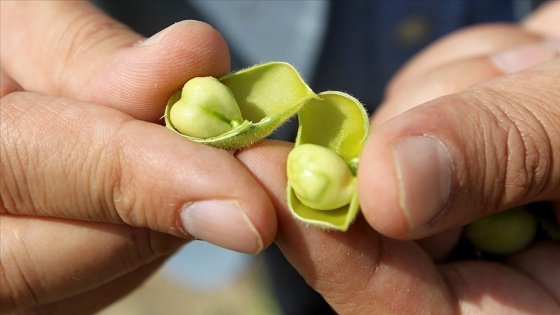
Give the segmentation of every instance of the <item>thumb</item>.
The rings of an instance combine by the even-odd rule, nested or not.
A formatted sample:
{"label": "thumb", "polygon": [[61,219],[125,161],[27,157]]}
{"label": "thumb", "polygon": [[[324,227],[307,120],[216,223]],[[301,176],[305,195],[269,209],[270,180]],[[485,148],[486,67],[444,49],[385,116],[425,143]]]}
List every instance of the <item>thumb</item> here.
{"label": "thumb", "polygon": [[558,200],[560,196],[560,108],[560,74],[560,59],[549,62],[522,72],[500,77],[458,93],[436,99],[407,111],[374,130],[364,149],[359,174],[359,190],[363,213],[370,224],[383,234],[402,239],[419,238],[466,224],[480,217],[514,206],[542,200]]}
{"label": "thumb", "polygon": [[175,24],[146,40],[141,36],[109,17],[89,2],[77,1],[55,1],[17,2],[2,2],[2,66],[6,72],[27,90],[92,102],[116,108],[136,118],[154,122],[160,119],[166,102],[170,95],[190,78],[204,75],[221,76],[229,71],[230,61],[227,46],[220,34],[207,24],[194,21],[186,21]]}
{"label": "thumb", "polygon": [[5,96],[0,101],[0,115],[2,119],[0,161],[0,190],[2,199],[0,214],[61,218],[121,224],[153,230],[186,238],[198,238],[222,247],[246,253],[257,253],[271,243],[276,231],[275,212],[269,199],[258,183],[228,152],[177,137],[161,126],[133,119],[117,110],[95,104],[18,91]]}

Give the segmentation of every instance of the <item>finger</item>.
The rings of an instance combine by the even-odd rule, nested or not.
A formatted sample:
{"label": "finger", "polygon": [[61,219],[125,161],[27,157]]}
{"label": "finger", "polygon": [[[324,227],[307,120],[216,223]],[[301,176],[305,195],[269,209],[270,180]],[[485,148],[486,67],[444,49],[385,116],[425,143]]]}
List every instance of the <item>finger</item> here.
{"label": "finger", "polygon": [[[89,101],[113,107],[139,119],[155,122],[160,119],[169,96],[191,78],[197,76],[221,76],[229,71],[230,61],[227,46],[220,34],[207,24],[191,21],[177,23],[146,40],[123,25],[113,20],[90,3],[82,1],[37,1],[33,2],[2,2],[2,64],[6,71],[28,90]],[[27,40],[21,41],[23,35]]]}
{"label": "finger", "polygon": [[[451,64],[446,64],[424,72],[421,76],[410,75],[405,82],[399,83],[399,92],[388,96],[374,115],[372,121],[372,128],[376,127],[388,120],[420,104],[439,97],[461,91],[475,84],[489,80],[502,75],[520,71],[556,58],[560,52],[560,45],[552,41],[541,41],[508,49],[497,51],[487,55],[482,55],[459,60]],[[404,72],[402,76],[409,76],[408,72]]]}
{"label": "finger", "polygon": [[545,3],[541,4],[539,8],[534,12],[522,21],[522,25],[527,29],[535,33],[557,38],[560,38],[560,29],[558,26],[558,17],[560,13],[560,3],[557,1],[546,1]]}
{"label": "finger", "polygon": [[[338,314],[478,314],[515,314],[519,312],[534,314],[554,314],[560,309],[551,294],[541,286],[539,282],[506,266],[495,263],[472,261],[435,266],[428,257],[411,242],[392,240],[375,234],[365,222],[359,220],[345,233],[323,231],[299,224],[289,224],[285,221],[293,223],[293,218],[280,216],[280,234],[277,242],[288,259],[312,287],[320,293]],[[549,255],[546,261],[551,262]]]}
{"label": "finger", "polygon": [[[2,265],[1,272],[2,288],[0,295],[3,311],[10,312],[55,302],[99,288],[143,266],[147,266],[170,254],[184,244],[185,240],[165,234],[143,229],[120,225],[48,218],[26,217],[2,215],[1,243]],[[132,275],[130,281],[134,280]]]}
{"label": "finger", "polygon": [[[459,61],[451,64],[442,66],[426,72],[420,77],[414,80],[412,78],[405,83],[400,83],[399,88],[399,92],[387,97],[376,111],[372,118],[371,125],[373,130],[387,121],[405,112],[410,109],[423,103],[437,98],[446,95],[459,92],[472,85],[497,77],[503,73],[493,66],[488,56],[484,55]],[[464,74],[469,72],[469,76]]]}
{"label": "finger", "polygon": [[406,112],[373,131],[363,151],[358,179],[362,210],[372,226],[387,235],[399,238],[411,238],[422,237],[465,224],[495,211],[540,200],[556,200],[560,194],[560,170],[559,165],[560,131],[557,123],[560,119],[559,94],[558,95],[560,60],[556,59],[537,67],[495,79],[469,89],[462,93],[447,96],[431,101]]}
{"label": "finger", "polygon": [[521,271],[525,274],[541,283],[544,289],[558,301],[560,301],[560,287],[557,285],[560,281],[560,271],[556,264],[560,258],[560,243],[557,241],[552,241],[548,241],[538,242],[522,252],[512,256],[507,257],[507,263]]}
{"label": "finger", "polygon": [[440,266],[440,270],[457,298],[460,314],[554,314],[559,312],[560,308],[556,300],[547,290],[543,289],[542,284],[528,276],[506,265],[494,262],[474,261],[462,261]]}
{"label": "finger", "polygon": [[[516,25],[508,24],[482,24],[463,29],[444,37],[416,55],[411,59],[393,76],[386,89],[386,97],[389,98],[402,93],[402,85],[409,86],[417,82],[421,82],[425,75],[435,69],[447,66],[462,60],[469,59],[491,54],[498,51],[502,51],[525,45],[542,43],[543,39],[536,34],[522,29]],[[459,74],[458,78],[472,76],[476,72],[471,70]]]}
{"label": "finger", "polygon": [[[395,93],[385,100],[382,105],[376,112],[372,119],[372,128],[376,128],[386,121],[422,103],[441,96],[461,91],[476,83],[486,81],[504,74],[518,71],[554,58],[557,53],[551,41],[544,41],[525,45],[492,53],[491,55],[485,55],[459,60],[451,64],[446,64],[427,71],[416,79],[413,79],[416,73],[406,82],[399,85],[399,93]],[[453,229],[419,240],[418,244],[436,261],[443,261],[454,248],[460,236],[461,229]],[[408,76],[406,70],[400,76]]]}
{"label": "finger", "polygon": [[326,231],[303,224],[295,220],[286,208],[285,189],[286,181],[284,164],[291,145],[276,142],[263,142],[240,152],[237,156],[266,189],[278,209],[279,231],[276,241],[289,261],[312,287],[319,292],[338,314],[402,314],[433,313],[442,314],[467,313],[471,310],[492,314],[500,313],[511,314],[520,310],[532,313],[558,313],[558,307],[554,300],[537,282],[498,264],[474,262],[438,266],[413,242],[395,240],[378,235],[360,216],[347,232]]}
{"label": "finger", "polygon": [[443,280],[427,255],[411,242],[401,242],[379,236],[363,221],[359,219],[346,233],[325,231],[294,223],[292,217],[279,218],[284,223],[277,241],[282,251],[289,261],[300,273],[311,287],[321,294],[338,314],[408,314],[421,312],[427,314],[436,313],[449,314],[454,313],[454,301]]}
{"label": "finger", "polygon": [[[260,182],[267,191],[277,208],[279,232],[276,241],[286,257],[312,287],[320,293],[339,314],[347,314],[362,313],[366,314],[417,313],[419,306],[428,314],[436,311],[430,307],[438,306],[437,312],[450,313],[453,308],[450,296],[440,290],[445,285],[427,256],[413,242],[401,242],[382,237],[372,230],[363,220],[359,219],[346,233],[322,230],[297,222],[286,208],[285,184],[286,186],[285,161],[291,145],[272,141],[257,144],[238,153],[237,156]],[[432,303],[426,303],[428,296]]]}
{"label": "finger", "polygon": [[227,152],[185,140],[161,126],[136,120],[116,110],[92,104],[27,93],[12,93],[1,99],[2,131],[2,186],[3,212],[21,215],[50,216],[128,224],[137,227],[145,227],[183,237],[195,237],[237,251],[255,253],[272,242],[276,227],[274,208],[265,193],[245,169]]}

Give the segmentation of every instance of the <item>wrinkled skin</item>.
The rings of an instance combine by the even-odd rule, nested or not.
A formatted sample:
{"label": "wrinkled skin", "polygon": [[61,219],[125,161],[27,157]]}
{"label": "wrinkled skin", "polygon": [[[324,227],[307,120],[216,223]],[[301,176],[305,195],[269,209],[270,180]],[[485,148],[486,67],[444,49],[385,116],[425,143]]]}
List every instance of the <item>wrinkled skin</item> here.
{"label": "wrinkled skin", "polygon": [[[70,1],[1,1],[1,145],[1,196],[0,211],[1,231],[0,306],[2,313],[25,309],[36,312],[65,313],[93,312],[130,292],[158,267],[173,252],[194,237],[240,252],[257,253],[272,242],[276,232],[276,217],[271,201],[255,179],[230,153],[187,141],[167,130],[160,119],[170,95],[192,77],[209,75],[220,76],[229,72],[230,61],[227,46],[220,34],[204,23],[188,21],[175,24],[142,45],[137,45],[143,38],[110,18],[88,2]],[[182,209],[187,209],[189,214],[182,215]]]}
{"label": "wrinkled skin", "polygon": [[[285,195],[285,161],[291,145],[279,142],[264,142],[236,153],[237,160],[223,151],[186,141],[158,124],[168,96],[192,76],[223,75],[229,71],[229,56],[223,39],[209,25],[193,22],[177,23],[142,46],[133,45],[143,38],[105,16],[88,3],[66,1],[2,2],[1,152],[1,231],[0,305],[2,312],[26,309],[33,312],[93,312],[126,294],[152,273],[171,253],[194,236],[237,251],[256,253],[275,239],[286,256],[310,284],[341,314],[545,313],[560,313],[559,269],[560,247],[556,242],[541,242],[501,263],[476,261],[445,263],[445,257],[455,245],[463,225],[485,215],[516,205],[540,200],[556,201],[560,193],[560,144],[558,124],[560,120],[559,59],[539,60],[529,68],[506,74],[489,61],[490,53],[541,41],[543,36],[559,37],[557,23],[560,6],[556,1],[519,26],[490,25],[459,31],[422,52],[398,73],[388,88],[386,100],[372,120],[372,134],[365,147],[359,171],[359,189],[364,213],[346,234],[304,227],[287,213]],[[446,145],[453,163],[451,193],[440,215],[424,224],[409,201],[402,203],[391,144],[406,135],[422,135],[428,132]],[[184,218],[179,213],[185,205],[215,213],[220,209],[239,219],[232,224],[194,214]],[[425,186],[425,204],[433,204],[429,185]]]}
{"label": "wrinkled skin", "polygon": [[[557,220],[560,215],[560,60],[557,52],[549,48],[526,56],[524,64],[514,69],[499,68],[492,61],[491,54],[512,48],[535,44],[540,47],[545,37],[560,39],[557,17],[560,13],[560,2],[553,2],[519,25],[483,25],[457,32],[432,45],[409,62],[394,78],[388,88],[385,101],[373,117],[371,135],[364,149],[358,174],[363,216],[345,233],[317,230],[294,222],[285,211],[280,211],[277,242],[288,259],[312,287],[318,291],[339,314],[554,314],[560,312],[560,269],[557,262],[560,257],[560,242],[539,241],[520,253],[506,257],[503,261],[446,261],[446,257],[459,240],[462,226],[480,217],[517,205],[546,200],[552,202]],[[442,212],[426,224],[418,224],[420,207],[404,209],[401,200],[397,173],[391,145],[402,137],[431,134],[447,146],[453,163],[451,192]],[[281,165],[288,148],[277,143],[267,143],[246,150],[237,155],[268,190],[278,210],[284,206],[283,185],[276,180],[283,174],[258,163],[260,159]],[[422,206],[438,196],[438,188],[428,185],[419,185]],[[432,168],[426,179],[422,169],[409,168],[404,175],[428,181],[442,169]]]}

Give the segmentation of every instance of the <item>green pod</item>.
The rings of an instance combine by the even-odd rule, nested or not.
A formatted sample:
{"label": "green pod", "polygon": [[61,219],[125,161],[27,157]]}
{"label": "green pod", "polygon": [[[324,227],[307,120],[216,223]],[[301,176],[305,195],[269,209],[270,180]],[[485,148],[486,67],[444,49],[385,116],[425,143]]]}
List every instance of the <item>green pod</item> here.
{"label": "green pod", "polygon": [[[294,189],[299,185],[291,182],[298,179],[298,175],[293,173],[293,166],[288,165],[288,179],[287,196],[289,209],[296,218],[309,224],[329,229],[346,231],[357,215],[359,208],[359,203],[355,181],[359,159],[361,152],[369,131],[369,119],[363,106],[358,100],[347,94],[340,92],[331,91],[319,93],[319,99],[310,100],[298,111],[299,127],[294,150],[290,154],[297,154],[299,147],[310,144],[326,148],[341,158],[354,180],[347,180],[345,174],[331,176],[329,180],[339,179],[347,184],[341,184],[347,188],[336,188],[342,195],[346,194],[345,190],[349,187],[353,190],[348,204],[341,205],[333,203],[335,209],[326,209],[322,205],[315,207],[313,202],[324,203],[320,201],[302,202]],[[329,162],[324,163],[326,168],[324,172],[332,172],[328,168],[339,168],[335,157],[329,157]],[[312,185],[312,181],[308,181],[307,185]],[[337,187],[341,183],[332,183]]]}
{"label": "green pod", "polygon": [[[237,149],[248,146],[266,137],[296,113],[307,100],[318,97],[307,85],[293,66],[283,62],[270,62],[244,69],[217,79],[230,90],[236,102],[242,117],[238,117],[231,108],[226,92],[220,91],[220,96],[207,98],[224,100],[228,105],[209,105],[200,110],[200,98],[178,91],[172,95],[168,102],[164,116],[165,122],[167,127],[184,137],[194,141],[226,149]],[[187,129],[191,125],[200,130],[198,137],[181,132],[173,123],[176,112],[187,112],[181,123],[187,125]],[[211,124],[216,124],[217,134],[207,133]]]}

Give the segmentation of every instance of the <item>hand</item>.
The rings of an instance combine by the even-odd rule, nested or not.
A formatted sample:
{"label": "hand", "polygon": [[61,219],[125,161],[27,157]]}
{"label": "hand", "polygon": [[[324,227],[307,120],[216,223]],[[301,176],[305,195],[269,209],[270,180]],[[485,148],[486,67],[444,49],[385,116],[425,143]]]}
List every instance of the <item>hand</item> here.
{"label": "hand", "polygon": [[[554,48],[544,41],[543,36],[559,37],[558,28],[545,28],[549,17],[558,16],[560,3],[556,2],[519,26],[495,25],[477,27],[456,33],[429,48],[406,66],[396,77],[389,89],[387,99],[372,121],[373,129],[362,156],[359,171],[359,187],[363,216],[345,233],[324,231],[296,223],[285,208],[285,178],[277,167],[268,167],[263,162],[282,165],[290,147],[269,141],[236,154],[263,184],[279,210],[277,242],[288,259],[309,283],[341,314],[447,314],[461,313],[520,314],[535,313],[550,314],[560,313],[560,274],[557,262],[560,258],[560,243],[551,241],[537,242],[525,250],[498,262],[477,260],[447,261],[446,257],[459,239],[462,226],[478,218],[517,205],[543,200],[556,201],[556,215],[560,218],[560,129],[560,61]],[[397,163],[393,160],[395,147],[403,151]]]}
{"label": "hand", "polygon": [[194,237],[240,252],[256,253],[271,243],[276,231],[276,220],[272,203],[254,178],[227,152],[189,142],[169,131],[159,124],[168,97],[191,77],[203,75],[221,75],[229,72],[229,54],[225,43],[218,33],[206,24],[195,22],[180,22],[147,40],[107,17],[88,2],[60,1],[14,2],[2,1],[1,14],[1,145],[1,235],[0,302],[2,313],[32,308],[39,312],[93,312],[130,292],[180,246]]}

